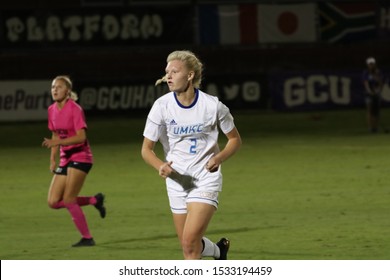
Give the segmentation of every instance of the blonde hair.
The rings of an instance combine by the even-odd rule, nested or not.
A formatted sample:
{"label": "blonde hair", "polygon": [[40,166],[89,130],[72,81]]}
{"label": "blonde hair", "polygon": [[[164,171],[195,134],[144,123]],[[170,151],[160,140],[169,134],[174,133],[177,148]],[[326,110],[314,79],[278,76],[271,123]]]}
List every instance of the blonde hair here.
{"label": "blonde hair", "polygon": [[[178,50],[170,53],[167,58],[167,63],[174,60],[179,60],[185,63],[186,67],[190,70],[195,72],[194,73],[193,84],[195,88],[199,88],[201,84],[202,78],[203,65],[201,61],[198,59],[194,53],[188,50]],[[166,82],[167,78],[165,74],[162,78],[157,80],[155,84],[156,86],[162,83],[162,82]]]}
{"label": "blonde hair", "polygon": [[70,98],[75,101],[79,100],[78,99],[78,94],[73,91],[72,90],[73,84],[69,76],[64,75],[60,75],[56,77],[55,76],[54,80],[61,80],[65,83],[66,87],[70,90],[69,98]]}

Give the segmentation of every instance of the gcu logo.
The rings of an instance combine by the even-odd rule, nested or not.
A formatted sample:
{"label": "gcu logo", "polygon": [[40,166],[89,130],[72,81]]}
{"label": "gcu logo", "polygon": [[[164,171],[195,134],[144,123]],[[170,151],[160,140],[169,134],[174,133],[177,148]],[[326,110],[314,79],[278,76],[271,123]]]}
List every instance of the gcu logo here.
{"label": "gcu logo", "polygon": [[325,76],[327,75],[311,75],[306,78],[300,77],[296,77],[285,80],[284,85],[284,101],[287,107],[292,107],[302,105],[307,102],[313,104],[321,104],[329,102],[333,102],[334,104],[345,105],[350,103],[351,99],[350,87],[351,79],[347,77],[340,77],[333,75]]}

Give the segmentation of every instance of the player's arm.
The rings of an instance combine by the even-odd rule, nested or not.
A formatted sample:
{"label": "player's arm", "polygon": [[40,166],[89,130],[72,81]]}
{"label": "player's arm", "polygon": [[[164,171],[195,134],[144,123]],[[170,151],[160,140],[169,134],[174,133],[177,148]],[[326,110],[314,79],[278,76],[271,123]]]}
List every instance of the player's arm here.
{"label": "player's arm", "polygon": [[374,94],[369,85],[368,80],[364,80],[363,82],[366,92],[371,95]]}
{"label": "player's arm", "polygon": [[71,145],[80,144],[85,142],[87,138],[85,129],[81,129],[76,131],[76,135],[66,138],[60,139],[62,138],[57,137],[53,139],[44,138],[44,140],[42,144],[42,146],[47,146],[45,147],[50,148],[61,145],[64,146]]}
{"label": "player's arm", "polygon": [[170,176],[173,171],[174,173],[174,171],[171,166],[173,162],[164,162],[159,158],[157,156],[154,151],[154,149],[156,142],[153,141],[145,137],[144,138],[141,151],[141,153],[142,157],[146,163],[156,169],[161,177],[166,178]]}
{"label": "player's arm", "polygon": [[[51,148],[50,161],[50,165],[49,170],[53,172],[55,170],[56,166],[56,158],[58,154],[58,146],[54,146],[52,147]],[[52,140],[56,140],[59,139],[58,133],[52,132]]]}
{"label": "player's arm", "polygon": [[210,159],[206,166],[206,168],[209,172],[213,172],[217,171],[219,166],[225,161],[237,152],[241,146],[242,142],[240,135],[236,127],[234,127],[231,131],[225,134],[228,139],[227,143],[223,149],[220,152]]}

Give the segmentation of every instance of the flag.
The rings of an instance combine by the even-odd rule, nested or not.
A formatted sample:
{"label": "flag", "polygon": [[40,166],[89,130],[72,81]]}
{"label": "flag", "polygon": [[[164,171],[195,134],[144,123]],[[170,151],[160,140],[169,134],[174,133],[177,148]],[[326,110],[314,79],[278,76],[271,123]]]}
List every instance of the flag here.
{"label": "flag", "polygon": [[365,41],[376,38],[376,15],[375,10],[376,6],[375,3],[319,3],[320,27],[320,36],[322,41],[331,42],[348,42]]}
{"label": "flag", "polygon": [[379,38],[385,40],[389,40],[390,38],[390,4],[386,1],[382,1],[381,3],[380,1],[379,14],[379,28],[378,32]]}
{"label": "flag", "polygon": [[199,41],[203,44],[219,44],[223,45],[240,44],[257,44],[257,10],[255,4],[244,4],[240,5],[199,5]]}
{"label": "flag", "polygon": [[297,42],[314,42],[316,39],[316,21],[315,4],[297,4],[293,5],[258,5],[258,41],[261,43],[274,43]]}
{"label": "flag", "polygon": [[204,44],[236,45],[239,44],[246,45],[262,43],[308,42],[316,41],[315,10],[315,4],[275,5],[238,4],[240,5],[200,5],[198,10],[199,18],[199,43]]}

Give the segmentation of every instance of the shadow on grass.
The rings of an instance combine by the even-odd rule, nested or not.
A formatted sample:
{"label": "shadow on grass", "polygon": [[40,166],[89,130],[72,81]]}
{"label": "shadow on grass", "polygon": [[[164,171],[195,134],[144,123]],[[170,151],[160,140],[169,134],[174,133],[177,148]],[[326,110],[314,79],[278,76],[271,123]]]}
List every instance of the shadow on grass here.
{"label": "shadow on grass", "polygon": [[[101,247],[110,247],[110,245],[122,244],[127,243],[134,243],[142,241],[157,241],[165,239],[175,239],[177,238],[176,234],[166,234],[164,235],[158,235],[142,237],[138,237],[126,239],[111,241],[103,242],[99,243],[100,248]],[[218,234],[226,234],[239,233],[246,232],[269,229],[279,227],[281,226],[271,226],[269,227],[248,227],[229,229],[220,229],[207,231],[207,235]]]}

